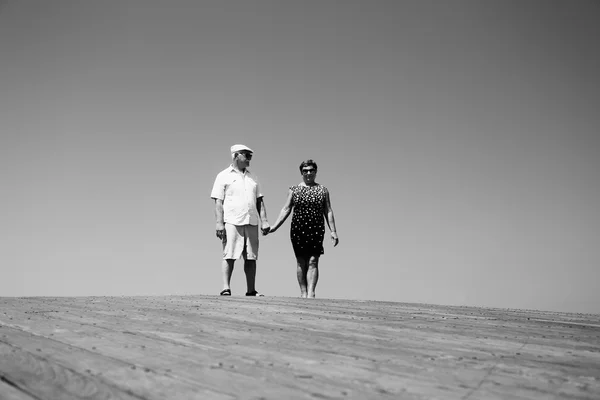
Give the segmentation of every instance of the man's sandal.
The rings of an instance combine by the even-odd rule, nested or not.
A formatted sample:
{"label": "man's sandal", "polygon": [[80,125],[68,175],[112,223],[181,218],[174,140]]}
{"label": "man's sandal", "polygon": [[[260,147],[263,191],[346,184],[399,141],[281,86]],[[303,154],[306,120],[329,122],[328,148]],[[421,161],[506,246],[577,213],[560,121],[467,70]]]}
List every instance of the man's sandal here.
{"label": "man's sandal", "polygon": [[251,292],[247,292],[246,295],[247,296],[251,296],[264,297],[264,295],[260,293],[255,290],[256,291]]}
{"label": "man's sandal", "polygon": [[222,296],[231,296],[231,290],[229,289],[225,289],[220,292],[221,297]]}

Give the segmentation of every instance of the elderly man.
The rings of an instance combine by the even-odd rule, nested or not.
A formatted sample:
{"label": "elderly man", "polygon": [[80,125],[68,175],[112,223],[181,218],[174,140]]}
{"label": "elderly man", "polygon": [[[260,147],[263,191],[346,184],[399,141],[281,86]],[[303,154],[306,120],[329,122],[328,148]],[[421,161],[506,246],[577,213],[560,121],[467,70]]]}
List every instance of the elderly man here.
{"label": "elderly man", "polygon": [[216,176],[211,195],[215,202],[216,228],[216,235],[223,243],[223,258],[222,267],[223,289],[219,295],[231,296],[230,283],[235,261],[243,255],[247,287],[246,296],[264,296],[257,292],[255,285],[256,267],[259,245],[258,225],[260,220],[262,224],[261,230],[263,235],[267,234],[270,230],[260,185],[258,179],[248,168],[254,151],[242,144],[237,144],[231,147],[232,164]]}

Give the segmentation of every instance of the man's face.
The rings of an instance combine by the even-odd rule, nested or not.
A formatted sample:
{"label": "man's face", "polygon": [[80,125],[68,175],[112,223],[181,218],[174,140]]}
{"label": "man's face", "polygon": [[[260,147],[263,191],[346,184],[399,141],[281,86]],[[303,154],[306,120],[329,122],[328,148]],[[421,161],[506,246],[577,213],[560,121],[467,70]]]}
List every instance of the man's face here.
{"label": "man's face", "polygon": [[238,161],[246,167],[250,165],[250,161],[252,158],[252,152],[246,151],[240,151],[238,157]]}

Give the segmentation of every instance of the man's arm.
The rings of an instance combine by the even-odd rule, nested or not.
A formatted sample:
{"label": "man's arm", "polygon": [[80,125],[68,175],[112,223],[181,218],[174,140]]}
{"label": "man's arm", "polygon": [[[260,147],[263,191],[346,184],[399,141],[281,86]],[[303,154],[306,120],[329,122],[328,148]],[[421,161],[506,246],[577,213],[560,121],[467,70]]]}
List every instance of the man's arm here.
{"label": "man's arm", "polygon": [[226,236],[224,222],[223,200],[215,198],[215,206],[216,228],[216,236],[223,241],[226,241]]}
{"label": "man's arm", "polygon": [[261,230],[263,235],[265,235],[269,233],[270,229],[270,225],[269,225],[267,216],[266,207],[264,203],[263,197],[262,196],[258,198],[257,197],[257,202],[256,204],[257,210],[260,216],[261,222]]}
{"label": "man's arm", "polygon": [[215,201],[216,232],[216,236],[223,241],[226,241],[226,237],[224,219],[224,214],[223,201],[224,203],[226,185],[221,172],[216,176],[211,192],[211,196]]}

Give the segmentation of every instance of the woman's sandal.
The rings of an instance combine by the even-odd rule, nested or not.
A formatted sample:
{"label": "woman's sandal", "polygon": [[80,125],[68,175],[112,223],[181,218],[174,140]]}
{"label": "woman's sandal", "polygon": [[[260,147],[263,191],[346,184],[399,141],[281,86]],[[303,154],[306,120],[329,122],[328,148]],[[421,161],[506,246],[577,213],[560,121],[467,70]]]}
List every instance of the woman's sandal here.
{"label": "woman's sandal", "polygon": [[221,297],[222,296],[231,296],[231,290],[229,289],[225,289],[220,292]]}

